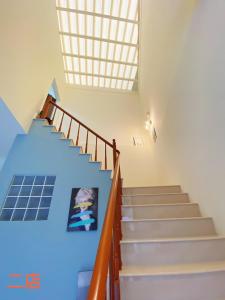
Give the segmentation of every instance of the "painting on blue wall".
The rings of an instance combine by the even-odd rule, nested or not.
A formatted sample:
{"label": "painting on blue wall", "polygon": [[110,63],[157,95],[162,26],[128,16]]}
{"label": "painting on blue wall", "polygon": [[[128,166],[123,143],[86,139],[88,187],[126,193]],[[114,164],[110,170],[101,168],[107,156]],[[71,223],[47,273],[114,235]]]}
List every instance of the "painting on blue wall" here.
{"label": "painting on blue wall", "polygon": [[67,227],[67,231],[88,231],[97,230],[98,208],[98,188],[73,188],[72,190],[70,206],[68,221]]}

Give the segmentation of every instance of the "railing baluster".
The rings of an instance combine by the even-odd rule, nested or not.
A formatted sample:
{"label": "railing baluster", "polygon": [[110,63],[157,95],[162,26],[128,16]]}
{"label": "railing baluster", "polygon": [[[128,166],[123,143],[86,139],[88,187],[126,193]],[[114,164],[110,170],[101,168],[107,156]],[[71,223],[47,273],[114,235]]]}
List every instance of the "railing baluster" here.
{"label": "railing baluster", "polygon": [[51,122],[51,126],[53,124],[55,117],[57,109],[57,108],[56,106],[54,112]]}
{"label": "railing baluster", "polygon": [[67,135],[67,139],[69,139],[70,135],[71,127],[72,121],[72,117],[71,119],[68,131]]}
{"label": "railing baluster", "polygon": [[60,124],[58,131],[60,132],[61,130],[64,117],[64,111],[63,113]]}
{"label": "railing baluster", "polygon": [[113,235],[111,245],[111,249],[109,265],[109,284],[110,284],[109,288],[110,296],[110,300],[114,300],[115,298],[115,290],[114,283],[115,273],[114,256],[114,251],[115,251],[114,247],[114,243],[113,239],[114,237],[114,233],[112,233]]}
{"label": "railing baluster", "polygon": [[80,125],[79,123],[78,129],[76,142],[76,146],[78,146],[79,140],[80,129]]}
{"label": "railing baluster", "polygon": [[97,137],[96,135],[96,139],[95,152],[95,161],[97,161]]}
{"label": "railing baluster", "polygon": [[85,149],[85,153],[87,153],[88,147],[88,138],[89,130],[87,130],[86,141]]}
{"label": "railing baluster", "polygon": [[107,146],[105,142],[105,170],[107,170],[107,151],[106,146]]}
{"label": "railing baluster", "polygon": [[113,166],[115,169],[116,159],[117,154],[116,151],[116,142],[114,138],[113,140]]}

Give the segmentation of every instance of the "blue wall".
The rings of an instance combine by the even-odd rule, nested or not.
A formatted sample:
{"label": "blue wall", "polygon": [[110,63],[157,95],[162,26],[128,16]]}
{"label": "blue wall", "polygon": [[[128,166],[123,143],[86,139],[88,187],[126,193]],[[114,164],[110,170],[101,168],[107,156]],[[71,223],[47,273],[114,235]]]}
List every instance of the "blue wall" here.
{"label": "blue wall", "polygon": [[[110,171],[99,171],[99,163],[88,163],[88,155],[80,155],[77,147],[69,147],[67,141],[59,139],[59,133],[51,133],[51,128],[43,125],[43,120],[34,120],[28,135],[18,135],[0,174],[0,199],[2,204],[13,176],[17,174],[32,175],[56,175],[56,181],[48,221],[0,221],[1,261],[0,284],[0,299],[5,300],[75,300],[77,289],[77,271],[92,270],[96,253],[111,184]],[[71,191],[72,187],[85,187],[99,187],[98,230],[89,232],[67,232],[66,227],[70,203]],[[23,273],[23,284],[25,279],[25,275],[29,273],[40,273],[41,279],[41,289],[7,289],[8,285],[16,282],[20,283],[22,279],[11,279],[7,276],[12,273]]]}
{"label": "blue wall", "polygon": [[49,94],[56,99],[57,102],[61,101],[60,100],[58,89],[55,78],[52,82],[52,83],[48,92],[48,94]]}
{"label": "blue wall", "polygon": [[21,134],[25,132],[24,131],[20,124],[18,122],[8,108],[2,99],[0,97],[0,129],[1,127],[0,134],[0,169],[1,169],[4,163],[6,157],[8,153],[17,134]]}

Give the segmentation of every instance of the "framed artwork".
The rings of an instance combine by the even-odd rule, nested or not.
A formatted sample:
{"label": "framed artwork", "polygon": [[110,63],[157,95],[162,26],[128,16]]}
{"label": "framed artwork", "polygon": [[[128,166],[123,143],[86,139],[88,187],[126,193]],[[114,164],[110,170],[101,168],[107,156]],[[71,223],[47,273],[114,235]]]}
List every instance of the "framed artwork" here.
{"label": "framed artwork", "polygon": [[67,231],[88,231],[97,230],[98,208],[98,188],[73,188],[72,190],[70,206],[69,214],[68,218]]}

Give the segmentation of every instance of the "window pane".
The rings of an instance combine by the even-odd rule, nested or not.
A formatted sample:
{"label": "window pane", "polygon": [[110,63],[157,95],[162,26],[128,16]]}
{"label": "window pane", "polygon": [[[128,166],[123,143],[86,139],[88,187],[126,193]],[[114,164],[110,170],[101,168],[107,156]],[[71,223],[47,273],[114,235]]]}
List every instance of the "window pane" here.
{"label": "window pane", "polygon": [[47,220],[48,218],[49,209],[40,209],[38,212],[37,220]]}
{"label": "window pane", "polygon": [[8,197],[4,205],[4,208],[14,208],[15,206],[15,202],[16,204],[17,197]]}
{"label": "window pane", "polygon": [[11,186],[10,190],[8,195],[11,196],[18,196],[20,190],[20,186]]}
{"label": "window pane", "polygon": [[28,203],[29,197],[19,197],[17,203],[16,207],[19,208],[26,208]]}
{"label": "window pane", "polygon": [[24,185],[32,185],[34,181],[34,178],[36,177],[32,176],[26,176],[24,181],[23,184]]}
{"label": "window pane", "polygon": [[21,185],[23,181],[24,176],[15,176],[13,180],[12,185]]}
{"label": "window pane", "polygon": [[24,215],[25,213],[25,209],[17,209],[16,211],[15,209],[12,217],[13,222],[14,221],[19,221],[23,220]]}
{"label": "window pane", "polygon": [[41,196],[42,192],[43,186],[34,186],[32,192],[32,194],[30,195],[35,196]]}
{"label": "window pane", "polygon": [[12,209],[3,209],[1,213],[0,220],[5,221],[9,221],[12,215],[13,211]]}
{"label": "window pane", "polygon": [[43,185],[44,184],[45,176],[38,176],[35,178],[35,182],[34,185]]}
{"label": "window pane", "polygon": [[24,220],[28,221],[29,220],[35,220],[37,212],[37,209],[28,209],[26,212],[26,214]]}
{"label": "window pane", "polygon": [[38,208],[40,200],[40,197],[31,197],[29,201],[28,207],[31,208]]}
{"label": "window pane", "polygon": [[13,221],[36,220],[47,220],[48,218],[49,208],[51,204],[52,196],[55,184],[56,176],[24,176],[20,175],[18,176],[14,176],[9,189],[8,196],[7,196],[3,207],[0,211],[0,221]]}
{"label": "window pane", "polygon": [[31,192],[32,186],[23,186],[20,192],[20,196],[29,196]]}
{"label": "window pane", "polygon": [[50,207],[51,199],[51,197],[42,197],[41,200],[40,207]]}
{"label": "window pane", "polygon": [[47,176],[45,184],[48,185],[54,185],[55,183],[56,176]]}
{"label": "window pane", "polygon": [[43,196],[51,196],[53,192],[53,187],[51,186],[45,186],[43,192]]}

